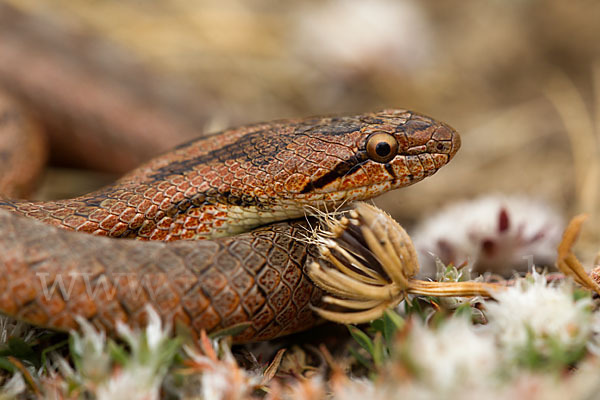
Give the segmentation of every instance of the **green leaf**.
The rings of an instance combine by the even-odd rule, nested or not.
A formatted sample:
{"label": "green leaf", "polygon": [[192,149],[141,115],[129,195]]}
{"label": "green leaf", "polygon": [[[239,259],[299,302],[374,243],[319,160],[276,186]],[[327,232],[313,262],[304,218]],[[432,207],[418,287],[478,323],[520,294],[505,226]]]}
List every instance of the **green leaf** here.
{"label": "green leaf", "polygon": [[244,331],[250,326],[253,325],[249,322],[245,322],[236,324],[227,328],[216,331],[208,335],[210,339],[215,339],[227,336],[235,336],[242,333]]}
{"label": "green leaf", "polygon": [[0,357],[0,369],[13,373],[17,370],[11,362],[5,357]]}
{"label": "green leaf", "polygon": [[351,335],[360,346],[362,347],[373,357],[374,346],[372,340],[368,336],[368,335],[359,329],[353,326],[348,325],[348,328]]}
{"label": "green leaf", "polygon": [[45,368],[46,368],[47,362],[47,354],[62,347],[66,346],[69,342],[69,340],[65,340],[57,343],[51,346],[47,347],[42,351],[41,358],[41,366]]}
{"label": "green leaf", "polygon": [[372,363],[367,360],[364,356],[354,349],[350,347],[349,351],[356,360],[367,369],[371,370],[373,367]]}
{"label": "green leaf", "polygon": [[114,341],[109,341],[108,346],[109,353],[112,359],[117,363],[124,366],[128,364],[130,358],[128,353],[123,347],[118,345]]}
{"label": "green leaf", "polygon": [[167,364],[169,365],[173,363],[175,357],[178,353],[182,343],[182,341],[178,338],[169,339],[169,340],[161,346],[160,359],[161,360],[160,364]]}
{"label": "green leaf", "polygon": [[469,303],[463,303],[456,308],[454,314],[457,317],[464,317],[471,318],[472,313],[471,306]]}
{"label": "green leaf", "polygon": [[393,310],[386,310],[382,319],[383,321],[383,334],[385,339],[388,346],[392,344],[393,339],[395,335],[398,330],[402,329],[405,323],[402,317],[397,313]]}
{"label": "green leaf", "polygon": [[384,333],[385,327],[384,323],[383,318],[380,318],[375,320],[370,323],[370,326],[373,333],[378,332]]}
{"label": "green leaf", "polygon": [[36,352],[32,349],[31,345],[24,341],[23,339],[15,337],[8,338],[7,345],[0,354],[0,356],[12,356],[18,359],[26,361],[36,366],[39,366],[39,360]]}
{"label": "green leaf", "polygon": [[372,352],[373,361],[376,367],[381,367],[386,357],[385,350],[383,344],[383,340],[382,335],[379,331],[375,336],[373,343],[373,354]]}
{"label": "green leaf", "polygon": [[81,361],[82,359],[81,354],[78,353],[75,348],[75,341],[80,339],[79,335],[77,332],[73,332],[69,337],[68,341],[69,345],[69,352],[73,361],[76,370],[80,371],[82,368]]}
{"label": "green leaf", "polygon": [[583,289],[577,288],[576,287],[573,291],[573,300],[576,302],[582,299],[591,297],[589,291]]}

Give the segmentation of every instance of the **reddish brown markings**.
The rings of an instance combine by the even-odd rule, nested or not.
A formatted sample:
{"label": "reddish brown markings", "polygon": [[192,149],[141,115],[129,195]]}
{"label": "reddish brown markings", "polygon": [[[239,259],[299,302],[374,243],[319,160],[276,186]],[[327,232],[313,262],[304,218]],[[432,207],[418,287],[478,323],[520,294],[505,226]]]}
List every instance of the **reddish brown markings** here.
{"label": "reddish brown markings", "polygon": [[[100,235],[123,236],[157,240],[189,239],[227,228],[231,203],[268,206],[308,187],[305,201],[324,198],[313,190],[319,183],[330,188],[340,184],[351,193],[377,194],[392,185],[389,171],[393,171],[399,185],[411,183],[434,172],[446,163],[456,151],[459,142],[451,130],[427,118],[396,110],[357,116],[311,119],[263,124],[240,128],[191,143],[146,164],[107,189],[75,199],[48,203],[8,202],[3,205],[17,212],[34,216],[50,224]],[[0,275],[0,311],[21,315],[33,322],[47,323],[56,328],[72,327],[74,313],[82,313],[96,324],[113,331],[118,319],[140,324],[147,319],[141,305],[151,301],[165,320],[179,320],[197,330],[222,328],[247,320],[253,325],[237,338],[263,339],[305,328],[315,322],[308,302],[318,303],[321,294],[303,274],[302,269],[310,260],[307,244],[290,245],[291,224],[282,224],[233,238],[206,242],[206,246],[193,243],[197,255],[184,243],[135,243],[128,241],[89,241],[85,235],[70,236],[49,226],[45,237],[65,241],[63,248],[86,249],[86,258],[93,254],[101,270],[94,270],[93,290],[100,289],[98,297],[88,298],[81,283],[75,287],[73,298],[63,304],[58,296],[45,301],[40,300],[40,290],[30,291],[34,268],[52,274],[48,282],[69,271],[90,271],[90,261],[73,250],[66,259],[56,243],[32,254],[10,255],[21,250],[21,239],[0,237],[0,264],[7,280]],[[376,164],[364,157],[364,142],[370,133],[383,131],[395,134],[403,154],[388,165]],[[127,271],[140,296],[136,298],[121,285],[116,274]],[[170,256],[156,257],[157,252],[143,250],[159,247]],[[108,278],[107,293],[99,283]],[[420,151],[432,154],[405,156]],[[172,254],[173,249],[181,249],[181,254]],[[10,246],[9,239],[20,244]]]}

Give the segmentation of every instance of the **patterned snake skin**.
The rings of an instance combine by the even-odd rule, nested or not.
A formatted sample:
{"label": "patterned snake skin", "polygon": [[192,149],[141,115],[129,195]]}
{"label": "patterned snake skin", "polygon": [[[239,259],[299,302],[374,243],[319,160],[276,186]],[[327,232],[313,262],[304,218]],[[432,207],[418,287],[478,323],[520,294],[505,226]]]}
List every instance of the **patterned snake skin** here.
{"label": "patterned snake skin", "polygon": [[[131,172],[111,186],[75,199],[46,202],[0,200],[0,215],[0,312],[34,324],[60,330],[76,328],[75,314],[112,333],[118,320],[138,325],[145,323],[144,304],[151,303],[165,321],[189,327],[192,332],[219,330],[246,323],[248,327],[234,338],[236,342],[263,340],[305,329],[317,322],[308,304],[318,304],[321,293],[302,271],[317,256],[311,246],[296,239],[306,233],[306,221],[279,222],[304,216],[306,205],[327,210],[349,201],[368,199],[392,189],[407,186],[435,173],[453,157],[460,145],[460,138],[452,128],[429,118],[403,110],[386,110],[359,115],[278,121],[232,129],[185,144]],[[96,237],[67,230],[110,236]],[[133,238],[150,241],[117,240],[113,238]]]}

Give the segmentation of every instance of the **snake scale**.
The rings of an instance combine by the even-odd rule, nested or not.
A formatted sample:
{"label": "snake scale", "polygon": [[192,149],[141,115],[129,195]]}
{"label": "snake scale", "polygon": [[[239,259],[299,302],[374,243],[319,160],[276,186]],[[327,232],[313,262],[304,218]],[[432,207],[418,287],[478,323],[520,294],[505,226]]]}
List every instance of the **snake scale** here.
{"label": "snake scale", "polygon": [[[145,304],[150,303],[165,321],[189,327],[192,332],[220,330],[241,324],[247,328],[235,336],[235,342],[265,340],[305,329],[318,322],[309,305],[318,305],[322,294],[304,273],[304,268],[318,257],[313,246],[299,239],[306,231],[305,207],[331,209],[350,201],[368,199],[390,190],[418,182],[448,163],[460,147],[460,137],[450,126],[410,111],[391,109],[359,115],[318,117],[261,123],[228,130],[189,142],[140,166],[111,185],[90,194],[67,200],[36,202],[4,198],[0,200],[0,312],[38,326],[61,330],[77,328],[76,315],[81,315],[100,328],[113,333],[118,320],[138,327],[146,322]],[[11,130],[24,137],[21,120],[0,109],[0,144],[9,142]],[[0,149],[0,160],[6,163],[10,150]]]}

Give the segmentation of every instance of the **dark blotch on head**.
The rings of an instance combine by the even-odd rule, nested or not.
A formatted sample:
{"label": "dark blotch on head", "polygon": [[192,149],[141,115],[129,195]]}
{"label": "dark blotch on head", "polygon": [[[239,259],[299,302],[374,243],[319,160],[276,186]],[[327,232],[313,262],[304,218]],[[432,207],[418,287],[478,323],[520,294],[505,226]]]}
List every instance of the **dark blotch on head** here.
{"label": "dark blotch on head", "polygon": [[312,190],[321,188],[337,179],[347,175],[350,175],[359,170],[361,166],[368,158],[365,151],[359,151],[356,155],[340,162],[330,171],[314,181],[308,183],[300,193],[306,193]]}
{"label": "dark blotch on head", "polygon": [[362,125],[353,121],[348,121],[341,118],[339,120],[337,119],[332,120],[330,123],[313,126],[309,126],[309,129],[299,129],[299,132],[309,132],[315,134],[333,135],[336,136],[349,134],[353,132],[357,131],[361,129]]}

